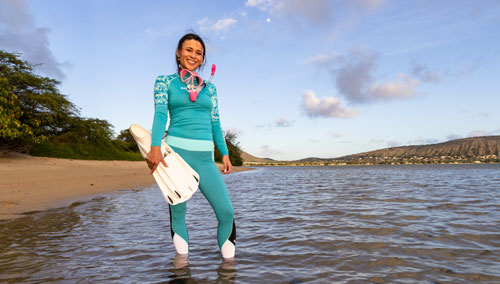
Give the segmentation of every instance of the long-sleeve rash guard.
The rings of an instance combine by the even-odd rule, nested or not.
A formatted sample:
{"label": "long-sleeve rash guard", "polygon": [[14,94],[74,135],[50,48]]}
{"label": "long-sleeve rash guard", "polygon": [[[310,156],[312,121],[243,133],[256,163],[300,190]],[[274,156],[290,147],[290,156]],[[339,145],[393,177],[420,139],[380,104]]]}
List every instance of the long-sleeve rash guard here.
{"label": "long-sleeve rash guard", "polygon": [[180,79],[179,74],[176,73],[171,75],[162,75],[157,77],[154,89],[155,112],[152,130],[152,142],[151,146],[160,146],[163,135],[165,131],[169,114],[170,116],[170,125],[168,131],[167,143],[179,147],[189,150],[213,151],[213,142],[215,144],[222,155],[228,155],[227,147],[221,130],[218,110],[217,95],[215,86],[211,83],[207,84],[199,93],[196,101],[192,102],[189,97],[186,86]]}

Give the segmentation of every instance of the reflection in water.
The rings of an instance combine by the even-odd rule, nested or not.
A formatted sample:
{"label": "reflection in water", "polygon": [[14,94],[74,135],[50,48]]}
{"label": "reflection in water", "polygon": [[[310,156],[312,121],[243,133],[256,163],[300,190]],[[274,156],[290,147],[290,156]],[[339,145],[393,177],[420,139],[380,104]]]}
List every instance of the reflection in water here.
{"label": "reflection in water", "polygon": [[189,267],[188,259],[188,255],[186,254],[176,254],[172,261],[173,268],[168,270],[172,273],[172,274],[168,277],[174,279],[169,283],[198,283],[192,279],[191,276],[191,271]]}
{"label": "reflection in water", "polygon": [[236,261],[222,261],[216,240],[217,221],[207,201],[198,193],[189,201],[186,216],[190,239],[189,262],[186,256],[176,256],[170,235],[168,208],[156,187],[139,190],[130,190],[64,208],[29,214],[22,218],[0,222],[0,283],[82,282],[86,283],[370,283],[500,283],[500,164],[489,165],[459,165],[281,168],[268,168],[225,176],[235,210],[239,234]]}
{"label": "reflection in water", "polygon": [[225,259],[224,258],[217,271],[218,275],[218,277],[216,283],[234,283],[235,281],[236,276],[235,259],[233,258],[231,259]]}
{"label": "reflection in water", "polygon": [[[173,268],[169,269],[170,274],[168,278],[173,279],[168,283],[199,283],[195,279],[191,277],[191,271],[188,260],[188,254],[176,254],[172,261]],[[235,259],[234,258],[230,259],[223,259],[220,265],[217,270],[218,277],[215,282],[216,283],[228,284],[235,283],[236,273],[235,263]]]}

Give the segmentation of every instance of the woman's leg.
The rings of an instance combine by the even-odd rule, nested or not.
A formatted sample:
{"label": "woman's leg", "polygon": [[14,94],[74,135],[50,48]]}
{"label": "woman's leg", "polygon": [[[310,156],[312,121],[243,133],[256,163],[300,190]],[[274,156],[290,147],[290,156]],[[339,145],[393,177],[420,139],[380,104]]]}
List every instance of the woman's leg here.
{"label": "woman's leg", "polygon": [[[188,248],[189,238],[188,231],[185,223],[187,202],[188,201],[174,205],[169,205],[170,223],[171,230],[171,234],[176,250],[178,254],[188,254]],[[195,161],[190,154],[190,152],[179,148],[171,147],[192,167],[193,167],[192,163]]]}
{"label": "woman's leg", "polygon": [[186,205],[187,201],[179,204],[173,205],[169,205],[170,216],[171,234],[176,250],[178,254],[188,254],[188,233],[185,222],[186,209]]}
{"label": "woman's leg", "polygon": [[[236,235],[236,229],[234,219],[234,211],[228,193],[227,188],[221,174],[213,160],[213,152],[203,151],[189,151],[175,147],[171,148],[176,152],[199,174],[200,178],[199,189],[211,205],[216,215],[218,222],[218,230],[217,232],[218,244],[224,258],[234,258]],[[186,202],[170,206],[171,226],[174,243],[178,253],[183,247],[183,240],[185,243],[185,249],[187,254],[188,234],[187,229],[185,224]]]}
{"label": "woman's leg", "polygon": [[196,169],[200,177],[200,190],[211,205],[218,221],[218,230],[217,232],[218,244],[224,258],[230,258],[234,257],[236,236],[236,229],[234,219],[234,211],[229,197],[227,188],[219,170],[212,159],[212,153],[208,152],[208,160],[206,156],[200,159],[201,163]]}

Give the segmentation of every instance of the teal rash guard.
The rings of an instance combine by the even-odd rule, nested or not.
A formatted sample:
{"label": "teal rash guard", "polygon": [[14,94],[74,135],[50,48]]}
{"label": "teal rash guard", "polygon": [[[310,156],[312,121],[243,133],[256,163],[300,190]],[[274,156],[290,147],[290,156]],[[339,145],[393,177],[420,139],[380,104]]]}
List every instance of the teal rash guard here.
{"label": "teal rash guard", "polygon": [[211,83],[207,84],[199,93],[196,101],[191,102],[185,83],[182,82],[178,73],[170,75],[162,75],[157,77],[155,84],[154,91],[155,111],[152,130],[152,142],[151,146],[160,146],[163,135],[165,131],[168,118],[168,114],[170,114],[170,125],[168,130],[167,143],[172,146],[193,151],[213,151],[213,142],[215,144],[222,155],[228,155],[228,151],[220,125],[216,87]]}

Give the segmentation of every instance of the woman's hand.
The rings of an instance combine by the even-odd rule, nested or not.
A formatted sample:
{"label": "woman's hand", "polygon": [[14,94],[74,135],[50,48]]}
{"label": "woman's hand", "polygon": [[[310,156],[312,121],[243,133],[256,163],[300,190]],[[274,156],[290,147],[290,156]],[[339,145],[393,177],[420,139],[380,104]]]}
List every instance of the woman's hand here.
{"label": "woman's hand", "polygon": [[148,166],[151,170],[151,175],[154,172],[160,163],[160,162],[166,167],[168,167],[165,161],[161,152],[161,147],[159,146],[152,146],[151,149],[146,158],[146,163],[147,161]]}
{"label": "woman's hand", "polygon": [[231,163],[228,155],[224,155],[222,159],[224,167],[223,173],[225,174],[229,174],[230,173],[232,168],[232,164]]}

